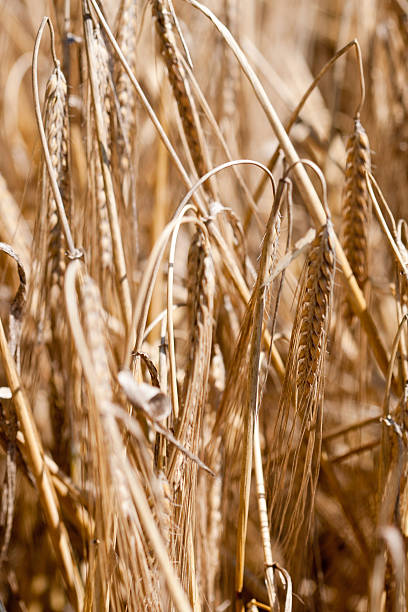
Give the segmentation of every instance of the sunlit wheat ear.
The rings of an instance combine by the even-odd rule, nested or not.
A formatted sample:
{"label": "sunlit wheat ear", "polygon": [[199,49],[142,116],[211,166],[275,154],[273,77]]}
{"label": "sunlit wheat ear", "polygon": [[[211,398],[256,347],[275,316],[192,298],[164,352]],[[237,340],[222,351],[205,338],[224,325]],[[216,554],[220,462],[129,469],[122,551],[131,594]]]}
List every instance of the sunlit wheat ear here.
{"label": "sunlit wheat ear", "polygon": [[[203,414],[208,391],[208,385],[211,355],[215,283],[213,263],[207,238],[199,230],[193,238],[188,257],[188,295],[189,343],[182,404],[179,420],[175,428],[175,434],[179,441],[197,455],[202,449],[202,430]],[[169,462],[169,479],[174,491],[174,524],[178,526],[178,532],[175,536],[174,545],[174,554],[180,569],[180,576],[185,583],[194,589],[196,584],[196,543],[193,538],[196,510],[197,466],[180,454],[178,450],[173,449]]]}
{"label": "sunlit wheat ear", "polygon": [[[65,243],[55,201],[44,164],[43,175],[43,209],[45,213],[41,231],[45,242],[40,250],[40,259],[43,252],[46,259],[43,269],[40,273],[44,281],[43,287],[45,308],[44,312],[45,322],[49,335],[48,345],[51,363],[51,399],[50,404],[52,425],[57,453],[60,458],[60,465],[66,465],[66,450],[62,441],[67,434],[68,415],[66,414],[65,385],[63,370],[63,355],[66,344],[66,331],[61,315],[62,311],[62,287],[65,270]],[[68,167],[68,128],[67,87],[65,78],[60,68],[56,67],[47,83],[45,97],[44,127],[51,160],[64,204],[65,210],[69,210],[69,203],[67,179]]]}
{"label": "sunlit wheat ear", "polygon": [[297,359],[297,370],[296,383],[297,393],[296,404],[298,412],[302,415],[310,403],[310,399],[316,396],[316,385],[320,381],[322,373],[322,367],[325,355],[329,319],[330,315],[335,267],[335,257],[334,236],[330,220],[320,230],[311,246],[305,283],[301,293],[300,331]]}
{"label": "sunlit wheat ear", "polygon": [[105,43],[100,30],[97,26],[93,31],[94,41],[93,48],[95,55],[95,63],[97,74],[99,93],[103,113],[104,127],[107,137],[107,154],[110,161],[111,156],[111,135],[110,126],[112,110],[111,91],[110,57]]}
{"label": "sunlit wheat ear", "polygon": [[[234,136],[237,128],[234,124],[237,114],[237,101],[239,82],[239,66],[229,48],[225,47],[222,52],[223,54],[223,64],[221,76],[222,79],[220,84],[221,90],[220,103],[221,101],[220,126],[225,132],[227,136]],[[224,2],[225,18],[225,24],[230,31],[236,36],[239,28],[239,10],[237,0],[227,0]]]}
{"label": "sunlit wheat ear", "polygon": [[[105,600],[110,602],[115,609],[122,609],[125,601],[134,609],[162,610],[158,596],[155,574],[156,569],[143,534],[130,490],[128,478],[140,479],[125,452],[125,447],[114,414],[113,380],[109,365],[109,357],[105,334],[105,325],[99,290],[91,278],[86,276],[81,284],[80,291],[84,334],[89,358],[86,380],[90,397],[87,413],[89,427],[88,440],[89,463],[91,470],[90,479],[95,489],[95,512],[96,536],[99,541],[97,575],[99,588]],[[119,554],[117,559],[112,556],[116,547]],[[130,442],[127,450],[131,457]]]}
{"label": "sunlit wheat ear", "polygon": [[[131,154],[130,147],[131,137],[134,133],[136,122],[135,112],[136,108],[135,92],[128,76],[124,70],[122,65],[119,61],[116,70],[115,86],[119,104],[120,122],[117,145],[118,149],[120,168],[123,173],[127,173],[129,169],[130,163],[129,155]],[[136,65],[137,19],[137,0],[122,0],[119,12],[119,21],[117,37],[117,41],[131,68],[134,69]]]}
{"label": "sunlit wheat ear", "polygon": [[[44,126],[52,164],[54,168],[65,206],[67,202],[67,190],[65,186],[68,167],[68,126],[67,103],[67,87],[64,75],[58,67],[53,72],[47,84],[45,98],[45,107]],[[63,238],[55,201],[47,177],[46,171],[44,166],[43,178],[44,184],[44,192],[47,202],[48,219],[47,226],[48,234],[47,257],[47,276],[51,286],[49,298],[51,310],[55,312],[62,284],[62,280],[65,267]]]}
{"label": "sunlit wheat ear", "polygon": [[[133,229],[133,238],[137,238],[137,215],[135,169],[137,156],[136,119],[136,94],[131,82],[120,61],[116,61],[114,68],[114,79],[117,104],[115,120],[115,130],[114,143],[117,155],[113,157],[117,170],[116,174],[119,181],[123,202],[128,212],[132,211]],[[138,0],[122,0],[118,18],[117,41],[131,69],[136,73],[138,17]]]}
{"label": "sunlit wheat ear", "polygon": [[[97,220],[99,244],[99,262],[101,283],[105,283],[107,278],[107,271],[113,272],[113,266],[112,239],[107,206],[107,200],[100,159],[98,152],[98,146],[96,134],[94,135],[93,156],[94,176],[97,213]],[[93,47],[95,54],[95,62],[97,74],[99,94],[102,106],[103,125],[107,138],[107,151],[108,159],[111,160],[111,135],[110,131],[111,113],[111,78],[109,68],[109,55],[106,46],[99,29],[95,27],[94,34],[94,43]]]}
{"label": "sunlit wheat ear", "polygon": [[296,572],[305,552],[313,513],[313,505],[320,463],[321,434],[323,410],[324,365],[332,301],[335,267],[334,231],[329,219],[319,230],[311,247],[305,266],[301,283],[295,320],[292,332],[284,382],[278,409],[273,438],[277,445],[271,450],[272,454],[268,470],[271,493],[271,512],[272,536],[279,539],[291,570]]}
{"label": "sunlit wheat ear", "polygon": [[[168,72],[169,78],[177,105],[192,160],[198,176],[203,176],[209,168],[204,155],[203,137],[196,107],[187,78],[186,73],[182,64],[176,43],[171,16],[167,4],[162,0],[152,0],[152,13],[156,20],[157,30],[161,45],[161,50]],[[208,180],[203,186],[213,196],[211,189],[211,184]]]}
{"label": "sunlit wheat ear", "polygon": [[97,212],[97,224],[99,244],[98,247],[98,258],[100,278],[103,284],[106,280],[108,272],[112,273],[114,268],[113,259],[112,240],[107,205],[107,201],[99,156],[97,153],[93,157],[93,164],[95,191],[95,196]]}
{"label": "sunlit wheat ear", "polygon": [[[367,256],[368,238],[368,231],[370,212],[366,181],[366,172],[370,170],[370,149],[368,137],[358,117],[354,121],[354,130],[348,141],[347,148],[346,177],[343,210],[343,248],[360,288],[363,288],[368,276]],[[347,317],[352,317],[351,307],[347,306]]]}

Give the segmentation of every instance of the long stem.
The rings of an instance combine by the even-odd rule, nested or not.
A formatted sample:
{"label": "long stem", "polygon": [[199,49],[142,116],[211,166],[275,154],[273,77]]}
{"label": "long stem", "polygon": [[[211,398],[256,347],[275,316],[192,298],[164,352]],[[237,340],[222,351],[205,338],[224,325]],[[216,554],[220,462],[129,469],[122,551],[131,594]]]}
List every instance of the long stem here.
{"label": "long stem", "polygon": [[82,582],[75,562],[73,553],[66,529],[61,517],[60,508],[55,490],[48,467],[44,459],[44,453],[38,432],[30,406],[23,391],[20,379],[18,375],[16,365],[11,355],[1,319],[0,320],[0,352],[4,369],[11,392],[20,427],[25,439],[26,456],[33,475],[35,479],[40,501],[45,517],[57,559],[67,587],[70,600],[76,610],[81,610],[84,595]]}
{"label": "long stem", "polygon": [[244,427],[245,435],[243,442],[244,446],[243,451],[240,485],[239,512],[238,517],[237,535],[236,558],[235,586],[236,592],[236,612],[242,612],[244,609],[244,604],[242,598],[245,561],[245,550],[247,530],[249,502],[250,495],[252,463],[253,445],[254,412],[248,404],[247,409]]}
{"label": "long stem", "polygon": [[275,612],[278,603],[274,578],[272,546],[271,544],[269,526],[262,462],[262,457],[259,434],[259,419],[257,414],[254,424],[254,440],[253,445],[255,476],[260,527],[264,556],[265,576],[270,605],[273,612]]}
{"label": "long stem", "polygon": [[[365,92],[364,77],[362,69],[361,52],[358,41],[355,39],[348,43],[335,54],[322,68],[304,94],[294,110],[285,126],[286,131],[288,134],[295,123],[301,111],[309,97],[325,74],[341,56],[348,52],[351,48],[355,47],[359,66],[360,76],[360,99],[356,114],[359,114],[365,98]],[[255,202],[258,202],[262,194],[266,184],[264,175],[260,180],[254,192],[253,198]],[[278,144],[267,165],[272,172],[278,159],[281,146]]]}
{"label": "long stem", "polygon": [[246,404],[246,409],[244,431],[244,444],[241,473],[237,538],[235,583],[236,587],[236,612],[243,610],[242,596],[245,558],[245,550],[250,494],[255,421],[257,417],[259,408],[258,402],[259,394],[259,370],[263,323],[265,304],[266,281],[268,273],[268,266],[271,255],[273,236],[283,193],[286,182],[280,180],[274,200],[263,241],[260,265],[256,284],[253,291],[253,297],[255,301],[253,312],[253,327],[249,361],[250,366],[248,388],[248,400]]}

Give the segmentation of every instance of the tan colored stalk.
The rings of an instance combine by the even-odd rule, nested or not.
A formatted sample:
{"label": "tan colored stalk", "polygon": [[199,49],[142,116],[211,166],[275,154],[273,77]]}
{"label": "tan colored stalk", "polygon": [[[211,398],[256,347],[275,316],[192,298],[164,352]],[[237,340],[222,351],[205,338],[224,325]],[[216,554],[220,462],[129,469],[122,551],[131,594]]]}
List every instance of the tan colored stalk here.
{"label": "tan colored stalk", "polygon": [[15,363],[11,356],[1,320],[0,321],[0,351],[5,372],[12,395],[14,404],[20,427],[25,439],[29,465],[35,479],[40,499],[55,552],[67,588],[71,603],[77,611],[82,609],[83,595],[83,585],[74,558],[71,546],[66,529],[61,517],[60,508],[53,483],[47,466],[44,460],[44,454],[35,422],[18,374]]}
{"label": "tan colored stalk", "polygon": [[[152,217],[151,240],[152,247],[155,244],[164,228],[169,216],[168,205],[169,171],[168,154],[162,142],[158,139],[157,146],[157,151],[156,172],[154,206]],[[161,311],[163,307],[163,298],[161,290],[156,288],[152,297],[152,302],[149,314],[150,321],[154,319]],[[160,116],[164,119],[165,113],[164,111],[166,103],[169,99],[168,94],[168,87],[163,85],[161,88],[161,97],[162,102],[160,110]],[[155,330],[151,335],[151,339],[152,344],[158,340],[160,335]]]}
{"label": "tan colored stalk", "polygon": [[[249,64],[244,54],[228,30],[208,8],[195,0],[185,0],[199,10],[212,21],[234,53],[250,83],[273,129],[287,160],[291,164],[297,163],[300,159],[265,91],[257,76]],[[360,319],[368,338],[371,349],[383,374],[387,373],[388,361],[388,356],[371,315],[369,314],[364,296],[360,289],[338,239],[335,235],[334,238],[337,261],[342,269],[351,304],[354,311]],[[316,226],[320,227],[325,221],[325,215],[323,207],[315,190],[303,166],[298,164],[294,169],[294,173],[297,185],[307,208]]]}
{"label": "tan colored stalk", "polygon": [[83,0],[83,10],[84,32],[85,37],[91,89],[93,104],[95,123],[98,141],[100,159],[106,196],[111,233],[116,279],[124,323],[128,330],[130,326],[132,310],[130,290],[122,241],[117,208],[109,162],[107,127],[104,123],[104,109],[100,95],[98,79],[98,64],[96,58],[94,46],[94,33],[87,0]]}
{"label": "tan colored stalk", "polygon": [[173,314],[173,286],[174,276],[175,252],[178,235],[181,223],[183,223],[183,218],[187,212],[195,209],[190,205],[186,205],[180,213],[179,220],[174,229],[171,240],[168,265],[167,284],[167,326],[169,353],[169,359],[171,387],[173,410],[176,421],[179,417],[179,403],[177,385],[177,377],[176,366],[174,333]]}
{"label": "tan colored stalk", "polygon": [[256,489],[260,527],[264,557],[264,561],[265,579],[269,598],[269,602],[272,612],[278,611],[278,602],[274,577],[274,562],[273,557],[267,506],[263,470],[259,430],[259,416],[256,415],[254,423],[254,438],[253,442],[254,466],[256,485]]}
{"label": "tan colored stalk", "polygon": [[[259,410],[259,371],[263,322],[265,311],[265,302],[267,287],[266,281],[269,274],[269,269],[273,248],[274,234],[285,183],[284,181],[280,181],[268,221],[263,241],[260,265],[256,283],[251,297],[252,323],[250,352],[248,358],[249,368],[248,397],[245,409],[243,452],[240,485],[240,498],[238,520],[235,581],[236,595],[236,612],[243,610],[242,592],[243,588],[245,557],[245,552],[251,481],[252,463],[255,421]],[[276,598],[272,577],[272,581],[268,579],[268,585],[270,589],[271,605],[275,606]],[[263,524],[263,516],[260,515],[261,526]],[[266,554],[269,562],[269,550]]]}
{"label": "tan colored stalk", "polygon": [[[322,78],[341,56],[348,52],[351,48],[355,48],[359,66],[360,78],[360,100],[358,108],[356,112],[360,110],[365,98],[365,89],[360,46],[356,38],[348,43],[333,56],[322,68],[304,94],[294,110],[293,110],[289,119],[285,126],[285,131],[289,134],[306,102],[319,83]],[[254,192],[253,197],[254,201],[258,202],[264,190],[266,183],[266,178],[262,176]],[[272,172],[279,157],[280,147],[279,144],[276,148],[267,165]]]}

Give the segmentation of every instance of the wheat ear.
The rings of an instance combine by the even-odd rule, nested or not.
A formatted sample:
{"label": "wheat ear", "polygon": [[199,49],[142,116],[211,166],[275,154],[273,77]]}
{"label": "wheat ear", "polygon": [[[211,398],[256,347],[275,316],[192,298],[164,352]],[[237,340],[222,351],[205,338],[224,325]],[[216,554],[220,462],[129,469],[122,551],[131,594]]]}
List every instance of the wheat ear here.
{"label": "wheat ear", "polygon": [[[57,205],[48,179],[46,166],[44,163],[43,174],[43,205],[46,212],[45,225],[45,250],[46,262],[44,267],[45,307],[45,318],[50,327],[50,341],[48,345],[52,371],[50,382],[51,398],[51,420],[54,439],[54,453],[61,465],[66,467],[68,455],[66,445],[68,419],[64,398],[63,352],[66,346],[66,331],[61,317],[63,276],[65,272],[65,241],[61,228]],[[69,204],[67,180],[68,166],[68,128],[67,85],[62,71],[57,65],[47,82],[45,98],[44,127],[50,156],[65,210],[68,210]]]}
{"label": "wheat ear", "polygon": [[96,131],[97,135],[100,160],[105,191],[112,241],[112,245],[116,279],[124,323],[127,329],[130,325],[132,308],[129,282],[121,233],[119,223],[118,213],[109,159],[109,150],[108,127],[106,123],[106,108],[100,94],[97,54],[95,50],[95,35],[92,21],[89,17],[89,8],[87,0],[83,0],[84,27],[88,65]]}
{"label": "wheat ear", "polygon": [[[117,68],[117,74],[115,82],[120,114],[120,126],[118,144],[121,171],[125,173],[129,170],[130,162],[129,158],[130,138],[136,126],[135,110],[136,106],[135,93],[128,76],[119,61]],[[137,4],[136,0],[122,0],[120,9],[117,41],[132,69],[134,69],[136,62],[136,44],[137,38],[135,34],[137,25]]]}
{"label": "wheat ear", "polygon": [[[189,150],[196,170],[199,177],[203,176],[208,169],[209,165],[205,159],[203,137],[197,111],[184,68],[179,56],[179,52],[177,48],[170,15],[163,0],[152,0],[152,11],[156,20],[158,36],[161,42],[162,52],[168,71],[170,81],[178,108]],[[206,183],[205,187],[214,198],[210,183]]]}
{"label": "wheat ear", "polygon": [[[351,268],[360,288],[364,288],[368,273],[367,259],[368,231],[370,211],[366,180],[366,172],[370,172],[370,149],[367,135],[358,117],[354,121],[354,130],[348,141],[347,149],[346,178],[343,209],[343,244],[344,252],[350,264]],[[349,307],[348,317],[353,314]]]}
{"label": "wheat ear", "polygon": [[[277,441],[268,469],[272,495],[271,504],[272,528],[274,535],[280,538],[288,560],[295,572],[302,557],[310,528],[313,504],[320,464],[321,434],[323,411],[322,407],[324,366],[332,299],[335,269],[335,250],[334,233],[330,219],[317,232],[309,252],[299,294],[297,310],[291,337],[285,377],[280,399],[273,439]],[[304,544],[300,546],[300,534]]]}
{"label": "wheat ear", "polygon": [[[209,248],[208,237],[200,230],[196,233],[190,248],[188,260],[189,294],[188,301],[190,325],[190,339],[189,364],[186,370],[182,407],[179,420],[175,427],[178,440],[196,453],[200,450],[203,415],[207,392],[211,354],[215,281],[213,263]],[[186,576],[190,589],[193,604],[196,580],[194,559],[195,555],[192,533],[197,484],[197,467],[182,456],[175,448],[169,460],[169,480],[173,485],[175,493],[175,522],[179,527],[179,535],[176,540],[177,559],[182,577]],[[188,548],[192,556],[185,556]]]}

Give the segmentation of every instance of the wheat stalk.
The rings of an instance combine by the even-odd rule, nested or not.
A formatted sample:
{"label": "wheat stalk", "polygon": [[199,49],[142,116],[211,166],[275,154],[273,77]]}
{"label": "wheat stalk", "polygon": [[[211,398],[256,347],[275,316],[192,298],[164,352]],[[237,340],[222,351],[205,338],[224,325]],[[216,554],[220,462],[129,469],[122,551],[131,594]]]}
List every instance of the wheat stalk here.
{"label": "wheat stalk", "polygon": [[30,468],[34,476],[55,552],[67,587],[71,602],[76,609],[81,609],[83,598],[83,588],[80,576],[74,558],[66,528],[60,514],[60,509],[53,483],[48,469],[44,461],[44,454],[38,431],[33,417],[31,408],[26,398],[15,363],[11,355],[6,338],[2,322],[0,320],[0,351],[8,383],[13,397],[13,401],[21,430],[24,436]]}

